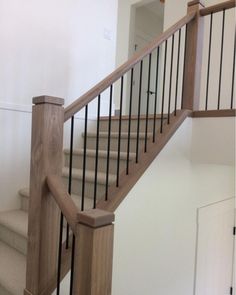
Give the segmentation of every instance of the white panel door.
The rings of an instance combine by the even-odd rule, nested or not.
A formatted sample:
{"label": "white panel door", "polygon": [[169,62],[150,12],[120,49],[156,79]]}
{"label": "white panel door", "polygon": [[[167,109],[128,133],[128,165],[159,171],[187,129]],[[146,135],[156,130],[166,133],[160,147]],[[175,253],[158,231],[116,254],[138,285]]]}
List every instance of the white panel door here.
{"label": "white panel door", "polygon": [[234,199],[231,199],[199,209],[198,222],[197,260],[196,269],[196,276],[195,295],[230,295],[230,287],[232,286],[233,270],[234,242],[233,230],[235,219]]}

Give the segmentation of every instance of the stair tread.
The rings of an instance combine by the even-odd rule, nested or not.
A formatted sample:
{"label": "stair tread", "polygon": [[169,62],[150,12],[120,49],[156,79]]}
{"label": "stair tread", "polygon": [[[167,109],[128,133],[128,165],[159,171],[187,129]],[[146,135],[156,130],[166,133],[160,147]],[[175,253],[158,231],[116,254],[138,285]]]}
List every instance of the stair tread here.
{"label": "stair tread", "polygon": [[[101,131],[100,133],[99,131],[99,137],[102,138],[107,138],[108,136],[108,132]],[[87,137],[92,137],[92,138],[97,136],[97,133],[95,132],[87,132]],[[119,132],[111,132],[110,137],[113,138],[118,138],[119,136]],[[121,132],[121,138],[123,139],[127,139],[128,137],[128,132]],[[137,132],[131,132],[130,134],[130,138],[132,139],[136,139],[137,137]],[[139,135],[139,139],[145,139],[145,132],[140,132]],[[147,136],[148,138],[152,136],[153,134],[149,132],[148,131]],[[84,138],[84,133],[82,135]]]}
{"label": "stair tread", "polygon": [[[89,156],[96,156],[96,150],[92,149],[87,149],[86,151],[86,155]],[[84,149],[74,149],[73,152],[74,155],[83,155],[84,153]],[[107,150],[99,150],[98,155],[103,158],[107,158]],[[117,159],[118,155],[118,152],[116,151],[110,151],[110,157],[108,158]],[[120,152],[120,159],[127,159],[127,153],[125,152]],[[137,154],[130,152],[129,157],[130,155],[130,160],[135,158]],[[64,153],[69,154],[70,154],[70,149],[64,149]]]}
{"label": "stair tread", "polygon": [[[78,208],[80,209],[82,197],[78,195],[72,194],[71,193],[71,198],[72,198],[74,202],[77,207]],[[85,203],[85,209],[91,209],[93,205],[93,199],[87,198],[86,197],[84,201]],[[29,188],[24,188],[19,191],[19,193],[24,197],[29,198]]]}
{"label": "stair tread", "polygon": [[22,210],[10,210],[12,211],[1,212],[0,215],[0,224],[4,226],[14,232],[24,237],[25,238],[27,238],[28,224],[28,213]]}
{"label": "stair tread", "polygon": [[25,287],[26,273],[26,258],[25,256],[4,243],[0,241],[0,261],[2,266],[4,266],[5,267],[0,267],[0,285],[7,291],[11,294],[18,295],[24,294],[23,293],[23,291]]}
{"label": "stair tread", "polygon": [[[72,171],[72,178],[75,179],[82,179],[83,177],[83,169],[79,169],[73,168]],[[97,182],[100,184],[106,184],[106,173],[101,172],[97,172]],[[94,182],[95,175],[95,171],[87,170],[86,171],[86,181],[90,182]],[[109,183],[112,183],[116,181],[116,175],[112,174],[109,174]],[[68,167],[64,167],[62,170],[63,177],[64,176],[68,176],[69,174],[69,169]]]}

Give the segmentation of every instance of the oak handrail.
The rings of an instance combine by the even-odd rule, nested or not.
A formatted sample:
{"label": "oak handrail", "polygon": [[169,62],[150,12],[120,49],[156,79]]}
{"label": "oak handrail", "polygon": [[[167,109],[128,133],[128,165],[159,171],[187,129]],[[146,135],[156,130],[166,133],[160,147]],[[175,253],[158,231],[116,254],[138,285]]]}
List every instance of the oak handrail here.
{"label": "oak handrail", "polygon": [[61,178],[58,176],[53,175],[49,175],[46,180],[51,193],[57,204],[62,212],[63,215],[67,221],[71,228],[74,233],[75,233],[76,229],[76,225],[78,224],[79,220],[79,214],[78,216],[79,211],[68,193],[62,182]]}
{"label": "oak handrail", "polygon": [[230,0],[219,4],[213,5],[209,7],[201,9],[200,11],[200,15],[203,16],[210,15],[208,14],[219,12],[225,9],[225,10],[233,8],[236,6],[236,4],[235,0]]}
{"label": "oak handrail", "polygon": [[65,109],[65,119],[64,117],[65,122],[79,111],[100,94],[120,78],[132,68],[139,62],[154,50],[171,36],[177,31],[196,17],[196,12],[189,13],[179,21],[167,30],[160,36],[153,41],[148,44],[143,50],[136,54],[125,63],[99,83],[86,93],[76,100],[70,105]]}

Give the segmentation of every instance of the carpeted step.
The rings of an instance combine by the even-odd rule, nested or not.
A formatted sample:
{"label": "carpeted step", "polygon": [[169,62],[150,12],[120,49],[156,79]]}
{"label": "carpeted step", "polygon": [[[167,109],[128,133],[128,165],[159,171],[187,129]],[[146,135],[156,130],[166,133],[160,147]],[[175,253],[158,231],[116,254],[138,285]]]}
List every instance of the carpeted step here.
{"label": "carpeted step", "polygon": [[22,295],[24,291],[25,286],[26,272],[26,256],[4,243],[0,240],[0,266],[1,264],[0,271],[0,295]]}
{"label": "carpeted step", "polygon": [[1,241],[23,254],[26,255],[27,251],[27,242],[28,220],[28,213],[22,210],[10,210],[12,211],[2,212],[0,214],[0,241]]}
{"label": "carpeted step", "polygon": [[[73,151],[73,153],[72,164],[73,168],[82,169],[83,167],[83,163],[84,149],[77,149]],[[99,150],[98,157],[98,164],[99,172],[101,172],[106,173],[107,169],[107,154],[108,156],[107,150]],[[86,151],[86,169],[89,170],[94,170],[95,168],[96,150],[92,150],[88,149]],[[117,151],[110,151],[109,158],[109,173],[114,174],[116,174],[117,169],[117,165],[118,155]],[[126,165],[127,157],[127,152],[121,152],[120,155],[120,169],[121,171],[125,169]],[[69,167],[70,159],[70,150],[65,148],[64,153],[64,163],[65,167]],[[135,159],[136,153],[130,153],[129,160],[131,161]]]}

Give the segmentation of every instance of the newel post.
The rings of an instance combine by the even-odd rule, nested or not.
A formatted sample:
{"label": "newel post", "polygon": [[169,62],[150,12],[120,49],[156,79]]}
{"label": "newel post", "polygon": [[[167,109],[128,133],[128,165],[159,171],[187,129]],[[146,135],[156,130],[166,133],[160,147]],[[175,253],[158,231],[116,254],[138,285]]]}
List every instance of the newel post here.
{"label": "newel post", "polygon": [[85,211],[79,214],[79,222],[77,226],[75,249],[74,274],[73,295],[111,295],[112,283],[113,248],[114,228],[113,222],[115,217],[113,213],[108,212],[98,209]]}
{"label": "newel post", "polygon": [[196,12],[197,16],[187,25],[187,32],[186,44],[184,76],[183,102],[182,106],[184,110],[185,109],[194,110],[199,110],[200,89],[201,83],[201,70],[202,64],[203,42],[204,22],[204,18],[200,16],[199,10],[205,7],[203,0],[195,0],[188,3],[188,13],[192,12]]}
{"label": "newel post", "polygon": [[57,265],[57,255],[60,213],[53,198],[50,195],[46,182],[46,176],[50,174],[57,175],[61,175],[62,171],[63,126],[64,122],[64,110],[63,108],[64,100],[60,98],[42,96],[33,98],[32,125],[31,154],[30,189],[29,216],[28,241],[27,268],[25,294],[39,295],[45,289],[56,273]]}

